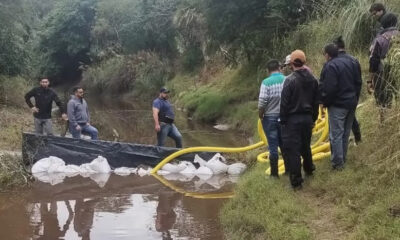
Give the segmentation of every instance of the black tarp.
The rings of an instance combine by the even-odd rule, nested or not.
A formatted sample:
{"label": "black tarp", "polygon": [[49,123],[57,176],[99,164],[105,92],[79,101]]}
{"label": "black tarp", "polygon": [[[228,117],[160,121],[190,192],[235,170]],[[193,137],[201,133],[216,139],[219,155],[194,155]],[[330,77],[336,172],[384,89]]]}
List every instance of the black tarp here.
{"label": "black tarp", "polygon": [[[160,147],[152,145],[134,144],[118,142],[104,141],[96,141],[53,136],[46,136],[29,133],[23,133],[23,141],[22,152],[23,158],[26,164],[32,164],[43,158],[54,156],[63,159],[68,164],[80,165],[85,163],[89,163],[99,156],[105,157],[112,168],[125,167],[136,167],[140,165],[145,165],[153,167],[166,157],[180,149],[165,147]],[[178,159],[192,162],[194,158],[194,154],[185,154]],[[212,157],[214,153],[196,153],[203,158],[208,160]]]}

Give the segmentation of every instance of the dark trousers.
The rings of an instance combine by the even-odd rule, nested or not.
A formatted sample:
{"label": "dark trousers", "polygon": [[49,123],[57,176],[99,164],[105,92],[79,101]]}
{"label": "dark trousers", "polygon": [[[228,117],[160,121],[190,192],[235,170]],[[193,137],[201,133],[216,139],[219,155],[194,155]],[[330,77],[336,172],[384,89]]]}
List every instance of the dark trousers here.
{"label": "dark trousers", "polygon": [[[277,115],[269,116],[265,116],[262,120],[262,124],[264,132],[266,135],[268,143],[269,156],[271,173],[272,176],[278,176],[278,161],[279,157],[278,146],[282,151],[281,131],[281,127],[278,121],[279,117],[278,113]],[[288,173],[288,167],[286,161],[284,161],[285,165],[285,169]]]}
{"label": "dark trousers", "polygon": [[284,159],[288,162],[289,168],[289,173],[291,185],[294,187],[301,185],[303,181],[301,170],[301,156],[303,159],[303,168],[305,172],[310,174],[316,169],[312,161],[312,156],[310,144],[311,143],[312,129],[313,123],[311,115],[295,115],[289,117],[288,121],[282,126],[282,138],[283,146],[282,151]]}

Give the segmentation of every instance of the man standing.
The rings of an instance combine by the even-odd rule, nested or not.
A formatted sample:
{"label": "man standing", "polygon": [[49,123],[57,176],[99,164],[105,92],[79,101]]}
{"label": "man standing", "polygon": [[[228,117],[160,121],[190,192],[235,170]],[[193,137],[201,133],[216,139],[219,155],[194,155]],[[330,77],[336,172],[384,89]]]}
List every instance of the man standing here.
{"label": "man standing", "polygon": [[174,123],[174,119],[175,117],[172,106],[168,100],[170,91],[166,87],[161,87],[159,97],[154,100],[152,107],[153,117],[155,124],[155,129],[157,133],[157,146],[164,146],[166,137],[168,136],[174,139],[177,148],[182,148],[182,136],[177,128]]}
{"label": "man standing", "polygon": [[393,37],[399,34],[396,26],[398,21],[397,16],[390,13],[386,13],[381,19],[381,24],[383,29],[377,36],[374,40],[370,50],[371,52],[369,63],[370,80],[367,82],[369,94],[373,92],[377,104],[380,108],[380,121],[383,122],[385,109],[390,108],[395,91],[390,80],[388,76],[390,71],[390,66],[388,65],[384,66],[383,61],[385,59],[390,47],[390,42]]}
{"label": "man standing", "polygon": [[348,56],[339,56],[339,48],[334,44],[327,44],[324,49],[324,54],[326,61],[321,73],[320,84],[320,99],[323,105],[328,108],[329,126],[329,135],[331,147],[331,162],[334,170],[343,170],[346,159],[349,137],[354,120],[355,110],[357,105],[361,87],[361,81],[358,67],[354,60]]}
{"label": "man standing", "polygon": [[[345,48],[345,44],[341,36],[334,41],[334,42],[337,46],[339,51],[338,56],[340,58],[345,58],[353,62],[353,66],[354,70],[353,71],[356,76],[355,75],[356,84],[355,82],[357,97],[357,102],[358,102],[362,84],[362,78],[361,67],[359,61],[354,57],[346,53]],[[354,136],[355,144],[358,145],[361,141],[361,132],[359,124],[355,116],[354,119],[352,126],[352,131]]]}
{"label": "man standing", "polygon": [[67,110],[69,122],[69,129],[74,139],[75,138],[80,138],[82,133],[90,135],[92,140],[98,140],[98,130],[94,127],[90,125],[90,116],[87,103],[84,98],[84,91],[82,87],[74,87],[73,92],[74,94],[69,101],[67,106]]}
{"label": "man standing", "polygon": [[284,159],[288,161],[289,167],[291,185],[295,189],[301,188],[303,180],[301,170],[301,156],[303,159],[303,169],[307,175],[312,175],[315,167],[312,161],[311,147],[310,146],[313,126],[318,116],[318,110],[319,106],[318,99],[318,82],[315,78],[304,66],[307,58],[302,50],[297,50],[291,53],[290,63],[293,73],[286,78],[281,95],[280,114],[280,119],[282,126],[282,151]]}
{"label": "man standing", "polygon": [[[40,86],[34,88],[25,95],[25,100],[27,104],[31,109],[33,113],[34,118],[35,132],[38,134],[42,134],[53,135],[53,131],[51,118],[52,106],[53,100],[59,108],[59,110],[62,114],[62,118],[65,120],[67,119],[67,115],[66,115],[61,102],[54,90],[49,87],[50,81],[46,78],[41,78],[40,81]],[[32,104],[31,100],[32,96],[35,100],[35,105]]]}
{"label": "man standing", "polygon": [[[271,173],[271,176],[278,177],[278,161],[279,157],[278,150],[278,145],[281,149],[282,144],[281,139],[281,127],[279,123],[280,103],[281,94],[285,78],[281,71],[279,62],[276,60],[272,60],[267,63],[268,70],[270,75],[262,83],[260,89],[258,108],[259,110],[259,117],[262,121],[263,128],[266,135],[268,141],[269,157]],[[285,169],[288,173],[288,167],[285,160]]]}

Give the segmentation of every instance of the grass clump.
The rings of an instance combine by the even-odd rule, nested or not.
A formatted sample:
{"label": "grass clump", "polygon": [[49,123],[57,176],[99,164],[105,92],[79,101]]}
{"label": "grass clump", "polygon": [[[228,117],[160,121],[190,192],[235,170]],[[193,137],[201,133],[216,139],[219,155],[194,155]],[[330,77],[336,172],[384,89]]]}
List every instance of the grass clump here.
{"label": "grass clump", "polygon": [[8,190],[15,187],[22,187],[28,185],[30,181],[30,176],[29,172],[25,168],[21,156],[0,153],[0,192]]}
{"label": "grass clump", "polygon": [[288,187],[278,180],[269,179],[265,172],[268,164],[257,164],[254,168],[244,175],[236,188],[236,194],[235,198],[226,204],[221,213],[221,220],[228,239],[310,239],[311,235],[311,230],[305,225],[305,219],[313,213],[310,208],[303,203],[296,201],[296,196],[294,192],[288,191]]}

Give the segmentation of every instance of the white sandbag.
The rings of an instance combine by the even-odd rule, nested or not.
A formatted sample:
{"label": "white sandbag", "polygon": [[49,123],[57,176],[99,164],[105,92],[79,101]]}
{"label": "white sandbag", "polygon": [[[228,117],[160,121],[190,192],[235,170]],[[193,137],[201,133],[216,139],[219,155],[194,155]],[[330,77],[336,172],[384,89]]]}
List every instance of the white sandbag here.
{"label": "white sandbag", "polygon": [[72,177],[76,176],[80,174],[80,167],[76,165],[66,165],[64,170],[64,174],[65,173],[67,177]]}
{"label": "white sandbag", "polygon": [[157,174],[161,176],[170,175],[171,173],[167,171],[163,170],[159,170],[158,169]]}
{"label": "white sandbag", "polygon": [[115,174],[122,176],[127,176],[131,174],[133,172],[131,168],[125,167],[119,167],[121,168],[116,168],[114,171]]}
{"label": "white sandbag", "polygon": [[65,178],[65,174],[63,173],[54,173],[41,172],[37,173],[33,173],[33,175],[37,180],[42,182],[52,184],[50,185],[55,185],[59,184],[63,182]]}
{"label": "white sandbag", "polygon": [[196,168],[191,162],[183,161],[179,164],[181,164],[185,166],[185,168],[178,173],[182,174],[189,175],[195,174]]}
{"label": "white sandbag", "polygon": [[236,163],[229,165],[229,166],[227,171],[229,175],[239,175],[241,174],[246,170],[247,166],[245,164],[241,163]]}
{"label": "white sandbag", "polygon": [[111,168],[109,164],[108,163],[107,159],[101,156],[98,156],[97,158],[93,160],[90,164],[90,168],[95,172],[98,173],[107,173],[111,172]]}
{"label": "white sandbag", "polygon": [[199,176],[200,175],[213,175],[213,171],[209,168],[204,166],[199,167],[195,172],[195,175]]}
{"label": "white sandbag", "polygon": [[221,156],[221,154],[217,153],[207,162],[206,167],[207,167],[212,170],[213,173],[216,174],[221,174],[226,173],[228,169],[228,165],[223,162],[226,161],[224,157]]}
{"label": "white sandbag", "polygon": [[161,170],[166,171],[172,173],[178,173],[186,168],[186,165],[181,163],[179,164],[174,164],[168,163],[164,165]]}
{"label": "white sandbag", "polygon": [[179,176],[178,180],[182,182],[190,182],[195,176],[195,174],[184,174],[180,173]]}
{"label": "white sandbag", "polygon": [[[48,172],[50,168],[53,171],[57,169],[57,167],[61,166],[64,165],[65,167],[65,163],[62,159],[55,157],[51,156],[47,158],[44,158],[38,161],[33,165],[31,170],[32,172],[33,173]],[[56,168],[54,168],[51,166],[55,165],[56,167]]]}
{"label": "white sandbag", "polygon": [[208,162],[203,159],[197,154],[196,153],[194,160],[194,162],[199,164],[201,166],[206,166],[207,163]]}
{"label": "white sandbag", "polygon": [[88,173],[89,174],[93,174],[96,173],[92,168],[90,164],[91,163],[85,163],[87,164],[83,164],[79,166],[79,170],[80,174],[84,177],[89,177]]}
{"label": "white sandbag", "polygon": [[142,168],[141,167],[138,171],[138,175],[142,177],[148,175],[150,175],[152,168],[150,168],[146,170]]}
{"label": "white sandbag", "polygon": [[96,174],[92,174],[89,176],[90,178],[91,179],[97,183],[99,187],[103,188],[106,184],[110,176],[110,173],[94,173]]}

